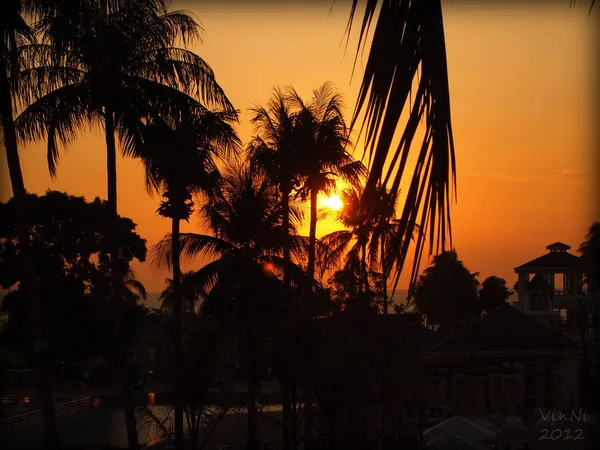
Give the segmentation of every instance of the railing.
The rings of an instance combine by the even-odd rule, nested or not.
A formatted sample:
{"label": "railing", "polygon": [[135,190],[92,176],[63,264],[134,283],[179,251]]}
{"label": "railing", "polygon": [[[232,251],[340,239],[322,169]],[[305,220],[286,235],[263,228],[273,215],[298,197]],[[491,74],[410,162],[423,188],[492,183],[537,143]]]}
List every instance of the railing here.
{"label": "railing", "polygon": [[[20,430],[24,428],[41,425],[43,421],[42,410],[36,410],[31,412],[7,418],[0,421],[0,433],[12,431],[12,432]],[[63,403],[55,406],[55,416],[57,420],[85,410],[89,408],[91,403],[91,397],[85,397],[79,399]]]}
{"label": "railing", "polygon": [[580,290],[575,293],[572,293],[564,289],[560,289],[556,290],[555,288],[554,292],[554,296],[587,296],[587,291],[585,290]]}

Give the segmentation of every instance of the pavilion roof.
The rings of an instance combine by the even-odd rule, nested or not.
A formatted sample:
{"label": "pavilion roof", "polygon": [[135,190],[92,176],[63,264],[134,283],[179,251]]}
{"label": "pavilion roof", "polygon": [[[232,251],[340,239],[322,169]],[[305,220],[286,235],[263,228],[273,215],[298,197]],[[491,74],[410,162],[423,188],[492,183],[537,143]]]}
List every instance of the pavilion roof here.
{"label": "pavilion roof", "polygon": [[543,352],[552,351],[579,351],[579,346],[575,341],[551,327],[539,323],[536,319],[524,314],[511,305],[505,304],[479,319],[470,326],[450,336],[443,340],[430,351],[435,353],[444,352],[468,352],[472,351],[481,352],[526,352],[539,351]]}

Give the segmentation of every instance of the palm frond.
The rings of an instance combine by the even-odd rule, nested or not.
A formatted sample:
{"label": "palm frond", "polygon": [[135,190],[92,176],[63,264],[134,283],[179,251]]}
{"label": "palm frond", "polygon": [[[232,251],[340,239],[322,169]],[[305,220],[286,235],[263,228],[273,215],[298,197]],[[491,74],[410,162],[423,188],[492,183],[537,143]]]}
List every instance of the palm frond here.
{"label": "palm frond", "polygon": [[33,142],[48,137],[48,163],[51,176],[56,176],[56,164],[59,158],[57,140],[65,145],[72,141],[84,125],[92,121],[94,116],[89,107],[91,100],[89,93],[85,86],[80,84],[64,86],[37,100],[32,104],[15,119],[15,126],[18,138],[22,141],[29,141]]}
{"label": "palm frond", "polygon": [[[180,238],[180,248],[182,258],[187,258],[192,259],[200,255],[213,256],[217,256],[221,255],[232,248],[231,244],[223,240],[213,236],[193,233],[181,233]],[[151,248],[151,264],[157,267],[165,267],[170,270],[172,266],[172,258],[171,235],[168,234]]]}
{"label": "palm frond", "polygon": [[[358,99],[351,123],[353,129],[364,112],[361,134],[365,130],[365,151],[368,155],[370,174],[367,183],[367,191],[373,190],[382,180],[392,180],[391,192],[396,192],[405,173],[403,164],[406,160],[421,116],[425,118],[425,137],[402,214],[406,237],[414,231],[417,211],[422,210],[420,223],[424,231],[429,231],[430,254],[435,246],[437,251],[445,249],[447,234],[451,242],[450,207],[450,183],[456,193],[456,171],[450,112],[449,92],[442,15],[440,0],[395,0],[391,2],[382,2]],[[419,86],[403,137],[396,152],[400,155],[401,165],[393,164],[383,173],[394,134],[416,78]],[[380,2],[372,0],[367,3],[359,38],[359,50],[366,40],[369,27]],[[415,265],[419,262],[424,246],[424,234],[420,234],[415,246]],[[348,26],[349,33],[359,0],[354,0]],[[401,260],[406,249],[403,245],[396,251]],[[415,281],[415,276],[411,276],[411,286]],[[402,271],[402,263],[396,269]]]}

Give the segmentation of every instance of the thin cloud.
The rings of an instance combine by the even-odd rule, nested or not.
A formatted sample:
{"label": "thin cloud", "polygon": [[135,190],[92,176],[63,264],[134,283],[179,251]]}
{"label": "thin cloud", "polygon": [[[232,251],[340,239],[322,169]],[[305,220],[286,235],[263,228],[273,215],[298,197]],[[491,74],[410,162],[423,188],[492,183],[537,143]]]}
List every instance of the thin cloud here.
{"label": "thin cloud", "polygon": [[510,183],[524,183],[555,184],[589,184],[591,181],[591,175],[583,172],[571,170],[563,170],[559,172],[545,175],[523,175],[500,172],[473,172],[468,175],[479,178],[483,178]]}

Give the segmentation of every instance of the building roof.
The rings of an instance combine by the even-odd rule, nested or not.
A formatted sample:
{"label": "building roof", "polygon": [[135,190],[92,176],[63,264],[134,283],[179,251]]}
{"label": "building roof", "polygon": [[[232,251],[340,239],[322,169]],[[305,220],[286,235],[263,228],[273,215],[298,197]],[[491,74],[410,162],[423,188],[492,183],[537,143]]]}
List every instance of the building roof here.
{"label": "building roof", "polygon": [[579,351],[579,345],[575,341],[556,330],[540,323],[533,318],[524,314],[511,305],[505,304],[479,319],[470,326],[450,336],[432,348],[432,352],[521,352],[544,351]]}
{"label": "building roof", "polygon": [[570,250],[571,246],[570,245],[559,242],[554,242],[556,243],[551,244],[546,247],[546,249],[553,251],[563,251]]}
{"label": "building roof", "polygon": [[425,351],[429,350],[432,346],[440,342],[446,335],[423,326],[421,315],[414,313],[404,313],[400,314],[390,314],[386,315],[380,314],[363,315],[358,317],[354,317],[346,314],[340,314],[332,317],[319,319],[308,319],[307,326],[323,327],[330,330],[339,330],[333,332],[341,332],[340,329],[345,329],[347,333],[350,327],[350,333],[368,333],[373,336],[377,336],[383,339],[390,339],[389,336],[395,336],[403,341],[405,345],[412,348]]}
{"label": "building roof", "polygon": [[496,434],[493,430],[488,429],[460,416],[454,416],[424,431],[423,435],[427,443],[427,448],[448,450],[485,449],[490,447],[481,444],[485,443],[490,443],[495,440]]}
{"label": "building roof", "polygon": [[544,268],[550,269],[555,268],[579,268],[583,266],[583,261],[580,257],[564,251],[550,251],[550,252],[540,257],[534,259],[526,263],[514,268],[515,272],[523,272],[529,270],[530,272],[534,272]]}
{"label": "building roof", "polygon": [[530,292],[552,292],[552,289],[545,278],[541,274],[537,273],[527,285],[526,289]]}

